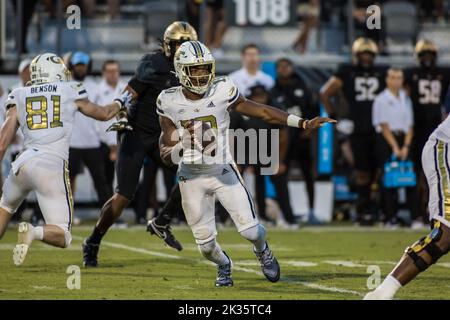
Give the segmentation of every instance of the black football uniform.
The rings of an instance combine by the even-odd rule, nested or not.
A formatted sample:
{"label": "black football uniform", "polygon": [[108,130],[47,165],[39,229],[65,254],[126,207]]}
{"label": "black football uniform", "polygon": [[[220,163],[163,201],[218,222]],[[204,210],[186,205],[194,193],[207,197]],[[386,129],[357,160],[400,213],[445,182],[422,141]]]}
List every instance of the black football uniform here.
{"label": "black football uniform", "polygon": [[372,124],[372,105],[375,98],[385,87],[385,72],[386,68],[382,67],[363,68],[359,66],[345,64],[340,66],[334,75],[343,82],[343,91],[348,104],[349,114],[349,119],[354,122],[354,129],[350,139],[356,170],[369,171],[373,170],[376,166],[374,146],[375,146],[376,136],[375,130]]}
{"label": "black football uniform", "polygon": [[[147,156],[159,164],[163,165],[159,155],[159,138],[161,131],[159,123],[159,117],[156,112],[156,101],[158,96],[161,91],[171,87],[180,85],[177,78],[176,79],[172,62],[166,57],[162,51],[157,51],[144,55],[140,60],[134,76],[130,80],[128,85],[138,93],[138,98],[129,109],[129,122],[133,129],[132,131],[126,131],[119,134],[119,153],[117,167],[117,175],[118,183],[116,191],[131,201],[135,193],[138,185],[141,168],[145,157]],[[174,174],[177,167],[172,167]]]}
{"label": "black football uniform", "polygon": [[449,86],[449,74],[450,70],[438,67],[434,68],[428,68],[414,67],[405,70],[405,84],[409,87],[411,100],[413,104],[414,118],[413,154],[417,169],[421,169],[421,153],[425,143],[430,135],[442,120],[443,107],[446,93]]}

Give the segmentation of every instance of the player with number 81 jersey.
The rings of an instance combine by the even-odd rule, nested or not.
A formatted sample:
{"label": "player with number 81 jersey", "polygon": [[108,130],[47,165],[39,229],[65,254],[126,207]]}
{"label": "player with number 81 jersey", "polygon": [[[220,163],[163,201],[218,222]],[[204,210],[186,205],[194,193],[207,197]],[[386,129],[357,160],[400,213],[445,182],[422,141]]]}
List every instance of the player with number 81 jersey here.
{"label": "player with number 81 jersey", "polygon": [[18,129],[22,131],[24,138],[24,149],[11,165],[11,170],[3,186],[3,194],[0,200],[0,240],[9,221],[30,191],[34,191],[46,222],[44,226],[35,227],[25,222],[19,223],[18,234],[18,242],[13,251],[13,260],[16,265],[20,265],[24,262],[29,247],[34,240],[40,240],[50,245],[65,248],[71,244],[71,229],[73,210],[73,202],[68,174],[68,158],[69,142],[72,131],[75,113],[79,111],[85,115],[98,120],[106,121],[112,118],[129,104],[131,95],[127,92],[119,99],[103,107],[96,105],[88,100],[86,91],[82,85],[70,81],[68,71],[61,58],[51,53],[45,53],[34,58],[30,65],[31,83],[25,87],[12,90],[5,102],[6,118],[0,130],[0,161],[2,161],[8,146],[12,141]]}

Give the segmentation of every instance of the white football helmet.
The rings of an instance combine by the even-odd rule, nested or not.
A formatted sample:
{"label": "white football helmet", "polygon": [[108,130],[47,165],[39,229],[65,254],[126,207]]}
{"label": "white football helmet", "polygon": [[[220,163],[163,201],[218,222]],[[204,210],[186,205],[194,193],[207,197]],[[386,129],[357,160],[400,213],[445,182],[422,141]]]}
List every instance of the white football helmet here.
{"label": "white football helmet", "polygon": [[45,53],[35,57],[32,61],[30,65],[30,72],[31,84],[34,85],[52,82],[66,81],[70,81],[70,73],[66,67],[62,59],[58,56],[52,53]]}
{"label": "white football helmet", "polygon": [[[174,58],[174,65],[177,77],[178,77],[181,85],[191,92],[199,94],[204,94],[214,78],[215,74],[215,60],[210,51],[204,44],[198,41],[188,41],[181,44],[181,45],[176,52]],[[195,75],[193,71],[195,68],[201,66],[205,66],[206,74],[200,75]]]}

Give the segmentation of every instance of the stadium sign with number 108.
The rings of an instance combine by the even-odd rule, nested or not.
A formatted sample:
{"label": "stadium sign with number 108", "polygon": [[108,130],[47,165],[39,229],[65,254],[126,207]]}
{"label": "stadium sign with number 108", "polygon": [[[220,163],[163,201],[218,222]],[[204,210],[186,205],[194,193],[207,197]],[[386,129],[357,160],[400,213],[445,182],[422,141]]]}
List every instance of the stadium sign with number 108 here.
{"label": "stadium sign with number 108", "polygon": [[297,0],[230,0],[226,2],[226,9],[229,25],[240,26],[279,26],[281,27],[294,25],[296,21],[296,12]]}

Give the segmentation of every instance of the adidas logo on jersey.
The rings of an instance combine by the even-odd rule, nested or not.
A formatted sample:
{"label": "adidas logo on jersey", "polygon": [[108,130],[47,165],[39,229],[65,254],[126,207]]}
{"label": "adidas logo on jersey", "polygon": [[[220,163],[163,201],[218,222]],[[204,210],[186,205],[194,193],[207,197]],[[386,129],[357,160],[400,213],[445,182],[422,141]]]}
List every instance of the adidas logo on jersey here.
{"label": "adidas logo on jersey", "polygon": [[225,167],[222,172],[222,176],[223,175],[229,172]]}
{"label": "adidas logo on jersey", "polygon": [[215,107],[215,105],[212,101],[208,104],[207,108],[211,108]]}

